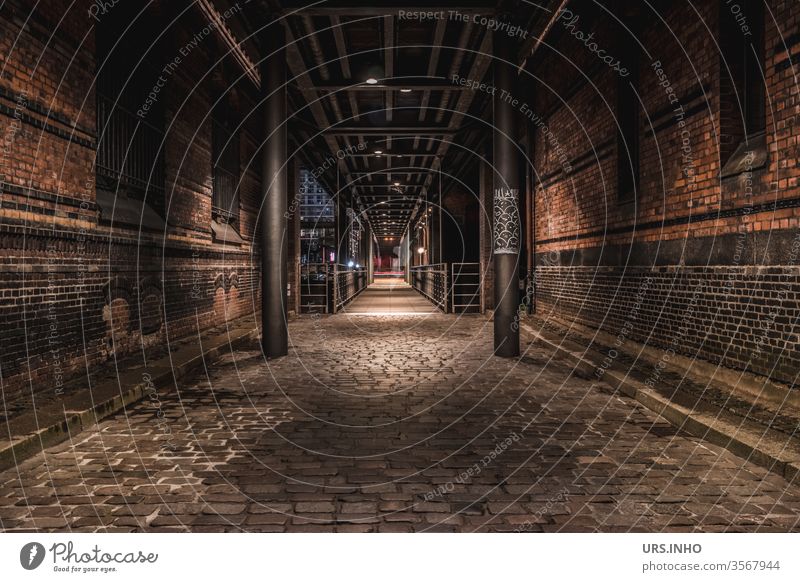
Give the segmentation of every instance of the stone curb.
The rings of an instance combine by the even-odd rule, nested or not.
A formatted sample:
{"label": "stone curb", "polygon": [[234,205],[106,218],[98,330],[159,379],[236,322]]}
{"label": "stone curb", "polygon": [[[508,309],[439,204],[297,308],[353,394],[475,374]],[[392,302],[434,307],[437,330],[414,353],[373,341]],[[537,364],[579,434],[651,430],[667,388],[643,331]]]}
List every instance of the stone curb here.
{"label": "stone curb", "polygon": [[[9,445],[0,448],[0,471],[15,467],[21,462],[50,447],[72,438],[77,434],[97,424],[106,417],[110,416],[143,399],[146,395],[149,388],[145,382],[141,382],[130,389],[86,410],[76,411],[66,411],[64,420],[12,441]],[[173,382],[178,382],[190,374],[202,368],[204,364],[221,356],[223,352],[240,346],[258,335],[257,329],[233,329],[225,335],[226,341],[218,345],[204,350],[200,353],[179,363],[160,365],[156,363],[150,367],[154,371],[150,376],[153,388],[159,389]]]}
{"label": "stone curb", "polygon": [[[685,433],[697,437],[726,449],[732,453],[782,476],[790,482],[797,478],[800,471],[800,459],[783,450],[774,450],[765,439],[714,416],[698,413],[670,401],[645,385],[611,368],[606,368],[603,376],[606,383],[617,386],[621,393],[635,400],[648,409],[654,412]],[[598,365],[584,357],[582,353],[572,351],[546,338],[527,324],[522,322],[521,327],[536,341],[563,355],[577,370],[592,377]]]}
{"label": "stone curb", "polygon": [[[691,358],[678,353],[673,353],[667,367],[682,374],[689,368],[701,376],[709,375],[720,383],[733,387],[733,394],[745,400],[754,401],[763,400],[764,405],[782,408],[793,408],[796,413],[800,412],[800,391],[791,389],[787,386],[752,374],[732,369],[697,358]],[[599,347],[610,349],[615,345],[617,338],[608,332],[588,327],[583,324],[552,316],[548,317],[556,326],[576,333],[584,339]],[[626,345],[632,346],[628,353],[651,363],[662,360],[663,350],[651,345],[644,345],[626,337]]]}

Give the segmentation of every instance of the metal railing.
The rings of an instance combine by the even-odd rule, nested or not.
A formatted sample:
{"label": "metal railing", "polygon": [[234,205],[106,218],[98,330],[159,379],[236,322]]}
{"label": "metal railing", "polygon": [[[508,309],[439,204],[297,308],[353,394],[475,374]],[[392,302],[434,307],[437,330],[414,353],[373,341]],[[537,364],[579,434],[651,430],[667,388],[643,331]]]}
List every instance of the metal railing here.
{"label": "metal railing", "polygon": [[411,283],[413,288],[419,292],[445,313],[449,311],[448,267],[446,263],[440,263],[436,264],[423,265],[410,268]]}
{"label": "metal railing", "polygon": [[[482,267],[481,263],[442,263],[418,266],[410,268],[412,287],[445,313],[482,313],[484,308],[483,302]],[[361,293],[368,286],[368,272],[366,268],[350,268],[344,265],[333,265],[329,263],[309,263],[300,265],[300,313],[336,313]]]}
{"label": "metal railing", "polygon": [[321,263],[308,263],[300,265],[300,309],[301,313],[329,313],[331,305],[331,293],[329,272],[332,268],[331,264]]}
{"label": "metal railing", "polygon": [[344,265],[336,264],[334,272],[333,301],[333,312],[336,313],[349,302],[361,293],[367,286],[367,280],[368,276],[367,269],[363,267],[357,268],[350,268]]}
{"label": "metal railing", "polygon": [[484,309],[483,302],[482,263],[451,263],[451,309],[453,313],[482,313]]}
{"label": "metal railing", "polygon": [[367,286],[368,273],[366,268],[350,268],[344,265],[335,265],[328,263],[308,263],[300,265],[300,313],[336,313],[361,293]]}

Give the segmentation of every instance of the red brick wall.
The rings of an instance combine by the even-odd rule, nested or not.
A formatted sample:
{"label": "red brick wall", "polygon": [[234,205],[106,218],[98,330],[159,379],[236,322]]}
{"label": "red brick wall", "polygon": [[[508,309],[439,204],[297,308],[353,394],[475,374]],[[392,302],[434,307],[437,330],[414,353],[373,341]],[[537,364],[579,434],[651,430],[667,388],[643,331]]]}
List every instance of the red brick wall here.
{"label": "red brick wall", "polygon": [[[639,70],[639,94],[644,108],[639,116],[640,188],[636,204],[618,204],[615,106],[619,76],[557,22],[538,56],[531,72],[539,77],[533,107],[543,117],[535,141],[534,163],[539,179],[536,185],[537,312],[572,319],[613,332],[630,329],[629,338],[792,382],[800,356],[796,327],[800,281],[800,208],[797,181],[798,135],[795,127],[798,101],[787,54],[798,54],[797,6],[790,2],[770,0],[766,12],[765,55],[767,91],[767,167],[720,180],[721,145],[732,139],[730,125],[720,125],[720,55],[715,43],[721,15],[718,0],[693,2],[694,10],[658,2],[659,14],[647,13],[638,36],[644,47]],[[590,12],[586,3],[575,2],[569,9],[581,17],[576,28],[594,35],[599,46],[625,63],[626,57],[609,16]]]}
{"label": "red brick wall", "polygon": [[[0,130],[3,140],[1,171],[3,176],[3,216],[18,222],[24,215],[53,216],[78,223],[77,218],[91,217],[95,198],[91,173],[95,124],[95,103],[92,89],[93,51],[93,36],[86,34],[86,12],[79,9],[67,11],[68,1],[56,1],[50,10],[29,14],[25,3],[17,2],[4,3],[2,9],[3,33],[0,37],[1,73],[0,80]],[[51,33],[59,17],[67,12],[59,28],[62,33],[51,39]]]}
{"label": "red brick wall", "polygon": [[[258,91],[247,78],[235,83],[241,72],[229,63],[214,65],[223,50],[213,33],[203,39],[170,75],[163,94],[166,116],[166,203],[158,210],[167,225],[157,232],[101,222],[96,201],[94,166],[96,142],[94,75],[96,66],[95,28],[103,23],[89,16],[90,1],[49,0],[32,12],[29,3],[13,0],[0,7],[0,52],[2,59],[0,82],[0,133],[3,137],[2,187],[0,217],[0,368],[5,396],[12,399],[18,390],[62,388],[62,382],[92,372],[109,359],[141,353],[142,348],[162,353],[167,342],[219,324],[228,319],[253,312],[260,305],[259,256],[254,240],[260,195],[259,113],[253,110]],[[211,106],[221,86],[235,88],[239,112],[245,120],[241,134],[240,233],[245,242],[239,246],[213,242],[211,228]],[[194,7],[174,24],[164,48],[164,63],[208,23]],[[172,15],[173,5],[158,2],[155,14]]]}

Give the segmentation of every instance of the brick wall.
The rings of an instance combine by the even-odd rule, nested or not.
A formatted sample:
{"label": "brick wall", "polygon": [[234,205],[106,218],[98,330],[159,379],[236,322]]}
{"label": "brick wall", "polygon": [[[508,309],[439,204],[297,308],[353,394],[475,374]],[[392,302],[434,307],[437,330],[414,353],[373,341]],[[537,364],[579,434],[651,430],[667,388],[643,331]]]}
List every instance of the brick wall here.
{"label": "brick wall", "polygon": [[[764,148],[732,176],[719,177],[742,133],[729,116],[730,90],[720,72],[721,58],[716,43],[721,18],[732,17],[718,0],[694,2],[695,12],[666,3],[655,3],[659,14],[645,13],[636,35],[643,45],[638,69],[640,186],[635,202],[620,203],[617,185],[617,156],[622,155],[617,138],[619,75],[576,37],[576,32],[593,33],[597,47],[620,59],[623,66],[632,62],[617,27],[603,11],[575,1],[569,8],[573,16],[557,21],[531,72],[539,77],[534,98],[537,115],[534,163],[538,177],[535,193],[537,311],[595,326],[615,334],[624,329],[628,338],[793,383],[800,358],[796,321],[800,313],[800,203],[797,181],[798,141],[796,123],[798,100],[788,55],[795,59],[800,47],[797,11],[791,2],[769,0],[765,18],[766,135]],[[630,17],[630,5],[608,2],[608,8]]]}
{"label": "brick wall", "polygon": [[[164,158],[166,175],[163,201],[149,201],[164,223],[160,230],[106,220],[101,216],[94,169],[97,139],[94,75],[98,61],[95,48],[96,32],[106,14],[89,15],[92,2],[51,0],[33,12],[27,3],[11,0],[0,7],[0,52],[3,56],[0,80],[0,133],[3,137],[2,194],[0,217],[0,370],[5,398],[14,398],[21,390],[60,389],[66,380],[95,372],[101,364],[120,357],[161,350],[168,342],[252,312],[260,306],[260,261],[255,236],[260,201],[259,113],[253,109],[258,91],[233,63],[217,62],[224,50],[214,34],[204,36],[186,56],[180,52],[207,23],[195,7],[176,18],[183,6],[156,2],[149,17],[176,20],[159,49],[159,62],[167,63],[178,55],[183,55],[160,94],[165,116]],[[233,90],[237,109],[243,120],[239,134],[241,172],[239,230],[242,244],[221,243],[212,237],[211,107],[221,91]]]}

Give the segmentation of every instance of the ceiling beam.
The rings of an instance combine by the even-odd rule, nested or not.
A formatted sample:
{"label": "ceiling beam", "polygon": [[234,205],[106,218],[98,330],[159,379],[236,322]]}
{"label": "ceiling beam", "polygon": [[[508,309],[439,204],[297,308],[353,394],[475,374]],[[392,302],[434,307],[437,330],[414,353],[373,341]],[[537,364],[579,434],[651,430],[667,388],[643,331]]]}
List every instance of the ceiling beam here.
{"label": "ceiling beam", "polygon": [[435,157],[435,153],[414,153],[400,154],[389,152],[385,152],[382,154],[376,154],[372,153],[366,154],[351,154],[347,157],[360,158],[374,158],[393,157],[426,158]]}
{"label": "ceiling beam", "polygon": [[[527,62],[539,48],[549,33],[562,12],[570,2],[570,0],[547,0],[543,3],[548,6],[540,9],[547,11],[547,15],[537,21],[538,25],[522,43],[518,55],[519,70],[521,70],[525,68]],[[554,7],[558,2],[558,8]]]}
{"label": "ceiling beam", "polygon": [[400,188],[404,189],[413,188],[421,188],[424,184],[417,184],[413,183],[409,184],[405,183],[398,187],[391,184],[365,184],[354,182],[349,183],[349,187],[356,187],[362,189],[395,189]]}
{"label": "ceiling beam", "polygon": [[[437,72],[440,55],[446,29],[447,21],[443,20],[438,20],[436,25],[433,44],[431,48],[431,56],[428,64],[427,77],[434,78]],[[428,104],[430,97],[430,90],[427,88],[425,94],[423,95],[419,114],[419,120],[424,121],[427,111]]]}
{"label": "ceiling beam", "polygon": [[309,6],[307,0],[292,0],[283,2],[282,15],[330,15],[334,14],[352,16],[381,16],[392,15],[401,16],[415,12],[422,12],[427,14],[438,13],[440,18],[448,19],[452,16],[449,12],[468,15],[475,14],[481,14],[490,15],[495,13],[497,9],[495,3],[484,0],[475,1],[465,0],[456,1],[440,0],[431,4],[410,3],[399,1],[383,0],[379,3],[372,0],[364,1],[350,0],[339,2],[331,0]]}
{"label": "ceiling beam", "polygon": [[400,125],[368,126],[354,125],[350,126],[344,125],[338,125],[322,129],[321,133],[331,136],[344,136],[348,135],[353,136],[386,136],[391,135],[414,136],[418,135],[423,136],[435,136],[452,135],[458,132],[459,128],[447,126],[440,126],[438,127],[425,125],[411,126]]}
{"label": "ceiling beam", "polygon": [[413,170],[403,169],[406,167],[397,167],[371,171],[369,172],[353,172],[352,175],[357,176],[363,175],[388,174],[418,175],[426,175],[432,170],[428,169],[420,170],[417,169]]}
{"label": "ceiling beam", "polygon": [[[306,67],[290,26],[285,22],[284,28],[286,36],[287,54],[287,61],[291,75],[297,78],[299,87],[304,99],[308,103],[315,122],[320,127],[327,127],[330,122],[320,102],[316,99],[308,76]],[[334,136],[322,134],[332,156],[340,149]],[[339,163],[346,171],[346,164],[340,159]]]}
{"label": "ceiling beam", "polygon": [[208,22],[213,24],[218,35],[226,45],[229,52],[245,73],[249,77],[256,87],[260,87],[261,80],[259,69],[241,45],[235,34],[225,21],[228,14],[227,10],[224,17],[216,8],[211,0],[197,0],[197,4],[204,15]]}
{"label": "ceiling beam", "polygon": [[[346,78],[352,78],[352,71],[350,65],[350,60],[344,35],[341,20],[338,15],[333,15],[330,20],[339,63],[342,71],[342,75]],[[354,92],[345,92],[347,97],[351,112],[351,121],[358,121],[360,117],[359,112],[359,108]],[[350,164],[346,161],[344,165],[348,174],[350,171]],[[330,97],[334,103],[337,101],[337,95],[333,93]],[[350,140],[346,137],[346,143],[350,146]]]}
{"label": "ceiling beam", "polygon": [[[384,33],[384,37],[383,41],[384,49],[384,71],[386,79],[392,79],[394,75],[395,35],[395,20],[393,15],[388,15],[383,17]],[[391,123],[393,120],[393,112],[394,92],[391,90],[384,90],[385,114],[386,123]],[[387,148],[391,148],[391,138],[387,138]]]}
{"label": "ceiling beam", "polygon": [[[350,66],[349,57],[347,50],[346,43],[343,33],[341,21],[339,15],[331,16],[331,24],[340,64],[344,78],[352,78],[352,71]],[[357,102],[355,96],[351,91],[347,95],[354,120],[358,120],[359,116],[359,111]]]}
{"label": "ceiling beam", "polygon": [[328,82],[319,83],[313,86],[317,92],[337,92],[341,91],[352,92],[395,92],[404,90],[419,91],[465,91],[469,88],[440,77],[431,78],[421,77],[390,77],[387,72],[387,77],[383,80],[376,84],[369,84],[351,79],[346,79]]}
{"label": "ceiling beam", "polygon": [[[471,36],[473,28],[472,22],[468,21],[463,27],[459,36],[458,47],[460,48],[454,52],[453,58],[450,66],[448,78],[452,79],[459,74],[469,40]],[[440,124],[446,112],[452,89],[447,89],[441,97],[440,106],[436,112],[435,121]],[[454,83],[453,86],[461,86]],[[473,87],[472,91],[475,92]]]}
{"label": "ceiling beam", "polygon": [[[428,66],[427,75],[430,79],[435,76],[438,70],[438,65],[447,25],[447,21],[443,20],[439,20],[436,24],[434,35],[434,40],[431,52],[431,57]],[[425,90],[421,100],[420,109],[418,117],[419,121],[425,121],[427,114],[431,92],[430,90]],[[419,147],[419,137],[415,138],[413,146],[415,150]],[[430,150],[430,143],[428,147]]]}
{"label": "ceiling beam", "polygon": [[[492,48],[492,34],[489,30],[485,31],[470,72],[472,78],[482,80],[488,70],[491,62]],[[476,96],[480,92],[474,91],[469,92],[462,92],[459,97],[449,123],[450,127],[457,127],[458,121],[468,111]],[[436,151],[437,157],[440,164],[448,150],[450,145],[449,141],[443,140],[439,145]],[[423,196],[427,197],[427,193],[433,179],[431,174],[426,180],[425,186],[423,190]],[[415,213],[419,208],[419,203],[415,209]]]}

